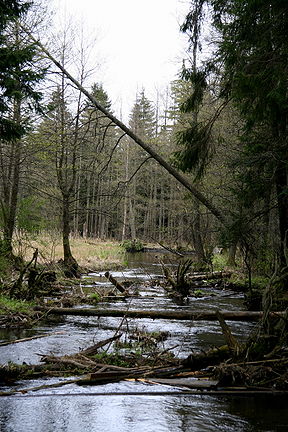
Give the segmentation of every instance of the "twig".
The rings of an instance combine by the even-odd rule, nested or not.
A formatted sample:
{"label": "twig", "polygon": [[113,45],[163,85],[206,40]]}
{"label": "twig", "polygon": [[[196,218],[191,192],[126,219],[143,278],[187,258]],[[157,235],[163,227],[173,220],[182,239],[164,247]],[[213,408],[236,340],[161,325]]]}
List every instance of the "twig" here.
{"label": "twig", "polygon": [[47,334],[36,335],[31,337],[14,340],[2,342],[1,341],[0,346],[6,346],[12,344],[29,341],[35,339],[46,337],[50,336],[61,335],[65,334],[65,332],[57,332],[53,333],[49,333]]}

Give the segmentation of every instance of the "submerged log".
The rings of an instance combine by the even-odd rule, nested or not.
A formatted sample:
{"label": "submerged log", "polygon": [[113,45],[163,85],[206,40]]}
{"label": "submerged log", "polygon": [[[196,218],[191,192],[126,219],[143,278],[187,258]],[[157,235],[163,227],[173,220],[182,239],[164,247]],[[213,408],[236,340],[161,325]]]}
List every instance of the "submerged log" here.
{"label": "submerged log", "polygon": [[[192,311],[154,310],[127,310],[109,309],[87,308],[59,308],[39,307],[40,306],[33,308],[37,311],[42,311],[48,314],[63,315],[88,316],[95,316],[100,317],[102,316],[117,317],[144,318],[159,319],[192,320],[198,321],[201,320],[214,321],[218,320],[217,313],[214,311],[208,311],[196,310]],[[236,321],[257,321],[262,318],[264,312],[258,311],[220,311],[225,320]],[[285,312],[279,311],[281,312],[270,312],[270,318],[284,318]]]}

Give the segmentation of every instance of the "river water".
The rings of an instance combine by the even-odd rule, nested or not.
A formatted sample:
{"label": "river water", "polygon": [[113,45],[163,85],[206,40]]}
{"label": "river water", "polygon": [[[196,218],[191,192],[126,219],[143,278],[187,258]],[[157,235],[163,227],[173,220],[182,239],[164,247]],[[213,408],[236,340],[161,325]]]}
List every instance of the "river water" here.
{"label": "river water", "polygon": [[[69,384],[56,388],[49,388],[17,395],[0,397],[0,432],[88,432],[92,431],[115,432],[144,432],[193,431],[198,432],[231,431],[235,432],[288,431],[288,398],[276,396],[243,397],[198,395],[183,395],[178,388],[134,382],[121,381],[117,383],[85,387]],[[20,364],[24,362],[30,364],[40,363],[40,354],[64,355],[74,353],[115,334],[122,318],[71,317],[55,318],[47,323],[42,323],[35,330],[0,330],[0,339],[5,340],[45,333],[52,334],[48,337],[17,344],[0,347],[0,363],[4,364],[10,361]],[[140,296],[126,300],[103,304],[105,308],[129,308],[177,309],[181,308],[189,310],[210,309],[234,310],[244,309],[242,296],[233,292],[214,290],[208,287],[200,287],[203,296],[197,299],[191,298],[188,305],[176,306],[156,283],[150,284],[144,283],[152,280],[157,281],[157,277],[163,273],[155,253],[141,253],[129,256],[129,269],[124,272],[111,272],[119,280],[126,279],[133,280],[135,289]],[[126,324],[129,330],[168,331],[170,335],[163,347],[171,349],[179,357],[185,357],[193,350],[205,349],[222,344],[223,339],[219,325],[215,322],[196,321],[196,322],[168,320],[131,319]],[[254,324],[239,322],[228,322],[234,334],[240,339],[244,339],[253,330]],[[19,390],[62,381],[67,378],[46,378],[36,381],[30,380],[16,383],[15,387]],[[88,275],[92,287],[107,285],[106,280],[102,273]],[[160,257],[173,267],[175,263],[169,253]],[[8,387],[1,386],[0,391],[9,391]]]}

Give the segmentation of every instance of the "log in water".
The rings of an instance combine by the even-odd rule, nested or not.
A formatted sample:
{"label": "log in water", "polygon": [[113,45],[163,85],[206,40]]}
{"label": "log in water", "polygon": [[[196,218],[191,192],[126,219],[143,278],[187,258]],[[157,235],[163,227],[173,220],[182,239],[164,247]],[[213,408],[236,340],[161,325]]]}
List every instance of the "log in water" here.
{"label": "log in water", "polygon": [[[48,314],[63,315],[90,316],[98,316],[121,317],[140,318],[163,319],[186,320],[198,321],[201,320],[214,321],[218,320],[217,311],[208,311],[196,310],[192,311],[154,310],[125,310],[111,309],[89,308],[60,308],[36,307],[35,310],[44,312]],[[220,311],[225,320],[236,321],[257,321],[262,318],[263,313],[260,311]],[[274,318],[284,317],[285,312],[270,312],[270,318],[276,317]]]}

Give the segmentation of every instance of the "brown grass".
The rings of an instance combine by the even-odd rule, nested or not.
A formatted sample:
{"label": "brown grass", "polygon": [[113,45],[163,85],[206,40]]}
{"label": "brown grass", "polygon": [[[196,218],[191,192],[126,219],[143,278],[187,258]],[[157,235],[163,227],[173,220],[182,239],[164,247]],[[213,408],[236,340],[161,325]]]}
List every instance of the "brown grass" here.
{"label": "brown grass", "polygon": [[[73,256],[81,267],[88,268],[92,270],[100,270],[120,268],[125,265],[125,253],[119,242],[109,240],[103,241],[99,239],[92,238],[72,237],[70,243]],[[36,248],[39,250],[38,263],[55,263],[63,257],[63,252],[61,235],[56,233],[44,233],[32,238],[26,237],[24,240],[22,235],[19,239],[15,239],[14,244],[15,254],[22,256],[26,261],[30,261]]]}

